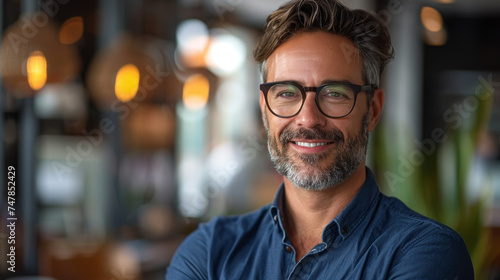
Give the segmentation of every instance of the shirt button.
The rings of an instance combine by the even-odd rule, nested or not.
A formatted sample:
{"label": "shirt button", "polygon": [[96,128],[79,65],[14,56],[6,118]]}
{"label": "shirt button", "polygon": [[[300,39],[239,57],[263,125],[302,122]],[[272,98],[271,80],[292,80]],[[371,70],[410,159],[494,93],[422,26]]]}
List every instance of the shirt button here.
{"label": "shirt button", "polygon": [[292,252],[292,248],[290,246],[286,246],[285,249],[287,253],[288,253]]}
{"label": "shirt button", "polygon": [[274,215],[273,219],[274,217],[274,221],[277,221],[277,215]]}
{"label": "shirt button", "polygon": [[342,235],[344,235],[348,234],[349,230],[350,229],[346,226],[342,228],[341,231]]}

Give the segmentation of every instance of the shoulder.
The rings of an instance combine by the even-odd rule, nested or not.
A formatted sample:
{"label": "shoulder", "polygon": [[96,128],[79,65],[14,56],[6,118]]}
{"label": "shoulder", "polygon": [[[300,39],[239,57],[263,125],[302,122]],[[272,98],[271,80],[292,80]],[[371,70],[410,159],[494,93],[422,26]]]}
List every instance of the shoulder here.
{"label": "shoulder", "polygon": [[267,223],[271,224],[272,218],[265,215],[269,215],[269,206],[265,206],[260,209],[250,213],[242,215],[216,217],[206,223],[201,223],[196,230],[189,235],[181,244],[177,250],[167,270],[167,279],[208,279],[216,267],[211,267],[215,261],[214,257],[227,255],[226,250],[231,250],[231,245],[246,236],[257,236],[259,231],[265,230]]}
{"label": "shoulder", "polygon": [[232,236],[238,236],[249,231],[254,231],[272,222],[269,212],[269,205],[252,212],[240,215],[224,216],[217,216],[207,223],[200,224],[199,229],[193,233],[194,235],[198,231],[202,232],[208,237],[216,235],[218,238],[225,237],[229,238]]}
{"label": "shoulder", "polygon": [[422,215],[411,209],[398,199],[393,197],[388,197],[384,195],[381,201],[383,214],[385,214],[387,226],[392,229],[406,235],[413,240],[409,243],[418,243],[420,239],[439,239],[443,238],[452,242],[463,242],[461,236],[455,231],[449,227],[439,222]]}
{"label": "shoulder", "polygon": [[398,240],[398,246],[395,251],[394,266],[392,272],[392,276],[405,276],[394,278],[411,279],[473,279],[473,270],[471,260],[468,251],[462,238],[456,231],[445,225],[422,215],[412,210],[395,198],[384,197],[381,202],[383,210],[388,218],[386,221],[385,229]]}

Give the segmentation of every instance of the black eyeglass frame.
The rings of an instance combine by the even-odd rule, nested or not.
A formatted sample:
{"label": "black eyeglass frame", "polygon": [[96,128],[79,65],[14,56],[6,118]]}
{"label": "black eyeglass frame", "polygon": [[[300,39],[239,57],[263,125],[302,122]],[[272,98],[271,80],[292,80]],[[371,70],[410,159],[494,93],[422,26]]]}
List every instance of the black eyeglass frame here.
{"label": "black eyeglass frame", "polygon": [[[356,105],[357,97],[360,92],[364,92],[368,94],[372,94],[374,89],[376,89],[376,85],[358,85],[343,81],[330,82],[323,84],[318,87],[304,87],[298,83],[293,81],[279,81],[273,82],[260,84],[260,89],[265,97],[266,105],[269,110],[274,115],[281,118],[290,118],[295,116],[300,113],[301,110],[306,99],[306,92],[316,92],[315,97],[315,102],[320,112],[327,117],[336,119],[345,117],[351,113]],[[320,107],[318,97],[321,90],[327,86],[331,85],[333,84],[338,85],[342,85],[347,86],[353,90],[354,96],[354,101],[352,106],[350,110],[344,115],[335,117],[327,115]],[[277,84],[288,84],[296,86],[300,91],[302,95],[302,103],[299,109],[295,114],[288,116],[282,116],[275,113],[271,108],[268,101],[268,92],[270,88]]]}

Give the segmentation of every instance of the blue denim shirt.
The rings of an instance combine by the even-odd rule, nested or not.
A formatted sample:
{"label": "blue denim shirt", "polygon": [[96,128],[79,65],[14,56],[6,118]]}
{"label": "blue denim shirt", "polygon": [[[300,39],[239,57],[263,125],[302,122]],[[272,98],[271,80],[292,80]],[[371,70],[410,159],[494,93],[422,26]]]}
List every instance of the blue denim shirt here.
{"label": "blue denim shirt", "polygon": [[448,227],[412,211],[396,198],[391,198],[381,194],[370,170],[367,168],[367,178],[357,195],[344,210],[325,227],[322,234],[322,242],[318,244],[298,262],[295,261],[295,251],[287,236],[282,223],[284,213],[281,206],[284,190],[283,184],[279,189],[273,203],[249,214],[238,216],[216,218],[205,224],[201,224],[197,230],[187,237],[178,249],[167,271],[166,279],[306,279],[438,279],[443,280],[474,279],[473,269],[469,255],[462,238],[454,231]]}

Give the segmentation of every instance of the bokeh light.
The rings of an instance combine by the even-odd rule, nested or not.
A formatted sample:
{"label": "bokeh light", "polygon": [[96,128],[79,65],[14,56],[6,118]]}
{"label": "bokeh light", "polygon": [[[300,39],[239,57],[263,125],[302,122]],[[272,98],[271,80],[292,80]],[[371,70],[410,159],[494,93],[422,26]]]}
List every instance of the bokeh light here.
{"label": "bokeh light", "polygon": [[47,63],[46,59],[44,55],[41,51],[33,51],[27,60],[27,74],[29,86],[35,91],[41,89],[45,84],[47,80]]}
{"label": "bokeh light", "polygon": [[195,74],[187,79],[184,86],[183,91],[183,102],[186,107],[190,109],[194,110],[202,108],[207,104],[209,96],[209,83],[208,79],[204,76],[200,74]]}
{"label": "bokeh light", "polygon": [[84,29],[84,25],[83,18],[79,16],[75,16],[77,17],[72,17],[65,21],[61,27],[59,33],[59,41],[64,44],[73,44],[80,40],[83,34]]}
{"label": "bokeh light", "polygon": [[119,100],[123,102],[127,102],[134,98],[139,88],[140,74],[138,69],[135,65],[131,64],[127,64],[120,68],[116,76],[115,85],[115,92],[116,96]]}
{"label": "bokeh light", "polygon": [[176,35],[177,39],[177,43],[180,51],[182,55],[188,57],[193,56],[197,56],[204,53],[205,50],[209,41],[208,29],[204,22],[194,19],[190,19],[182,22],[177,29]]}
{"label": "bokeh light", "polygon": [[216,30],[209,47],[206,58],[207,66],[211,71],[220,76],[225,76],[231,74],[244,64],[246,53],[246,47],[242,40],[231,34],[223,31],[219,32]]}
{"label": "bokeh light", "polygon": [[443,27],[443,20],[441,14],[435,9],[431,7],[425,6],[421,8],[421,15],[420,13],[422,23],[424,27],[428,30],[432,32],[436,32],[440,31]]}

